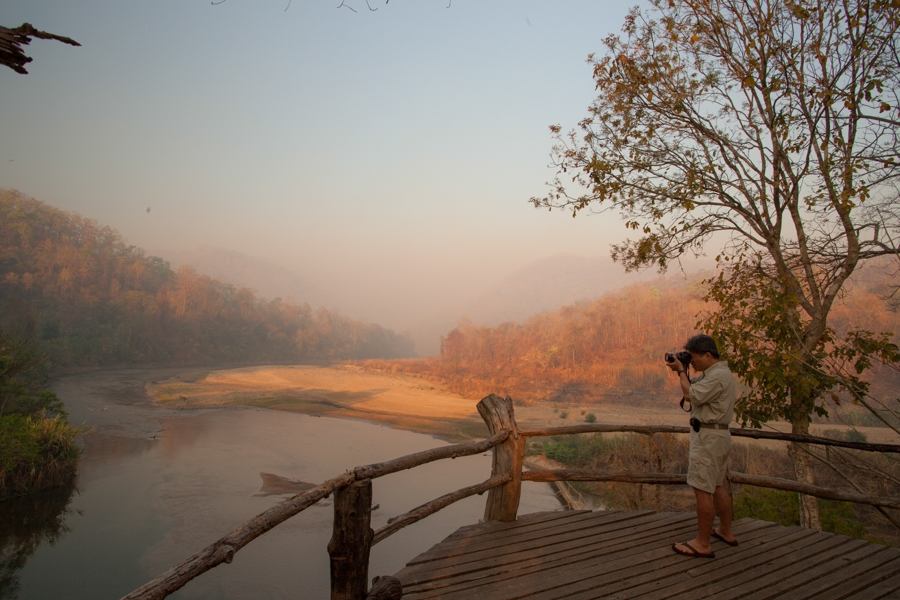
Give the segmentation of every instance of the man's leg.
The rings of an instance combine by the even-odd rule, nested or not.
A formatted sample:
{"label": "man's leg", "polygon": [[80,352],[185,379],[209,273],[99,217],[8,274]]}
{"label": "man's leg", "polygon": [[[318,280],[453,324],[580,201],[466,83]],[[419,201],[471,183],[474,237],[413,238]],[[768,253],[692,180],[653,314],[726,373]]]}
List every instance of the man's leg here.
{"label": "man's leg", "polygon": [[697,506],[698,534],[694,540],[703,552],[708,552],[710,549],[710,541],[715,513],[714,495],[699,489],[694,488]]}
{"label": "man's leg", "polygon": [[[707,553],[711,552],[711,547],[710,538],[712,531],[715,514],[715,510],[714,495],[699,489],[693,488],[695,493],[697,514],[698,530],[697,536],[688,542],[696,551],[703,553]],[[684,545],[678,544],[679,548]]]}
{"label": "man's leg", "polygon": [[733,513],[732,500],[727,483],[723,485],[717,486],[713,495],[715,511],[719,518],[719,524],[718,533],[728,542],[732,542],[736,539],[733,533],[732,528]]}

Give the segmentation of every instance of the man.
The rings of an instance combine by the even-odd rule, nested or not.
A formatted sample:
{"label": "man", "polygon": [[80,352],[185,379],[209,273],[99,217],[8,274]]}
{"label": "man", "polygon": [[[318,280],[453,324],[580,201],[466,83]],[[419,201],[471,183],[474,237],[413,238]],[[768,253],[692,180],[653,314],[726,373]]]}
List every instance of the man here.
{"label": "man", "polygon": [[[676,553],[697,558],[714,558],[711,543],[713,537],[731,546],[739,544],[732,531],[732,501],[726,478],[730,441],[728,426],[732,419],[736,395],[735,381],[726,361],[721,360],[716,344],[710,336],[701,334],[690,338],[683,348],[690,353],[690,365],[702,375],[692,381],[688,378],[686,365],[676,358],[665,363],[671,370],[677,372],[683,396],[690,403],[692,430],[690,434],[689,461],[687,483],[694,489],[698,523],[698,534],[689,541],[673,544],[672,548]],[[719,516],[719,529],[712,529],[715,515]]]}

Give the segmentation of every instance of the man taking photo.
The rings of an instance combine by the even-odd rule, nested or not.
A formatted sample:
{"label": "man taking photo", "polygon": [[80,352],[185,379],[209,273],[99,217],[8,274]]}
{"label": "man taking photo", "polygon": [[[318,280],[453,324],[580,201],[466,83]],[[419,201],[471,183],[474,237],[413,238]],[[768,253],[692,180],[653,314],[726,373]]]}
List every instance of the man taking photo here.
{"label": "man taking photo", "polygon": [[[671,545],[676,553],[697,558],[714,558],[711,543],[713,537],[731,546],[739,544],[732,531],[732,501],[726,478],[731,441],[728,427],[732,419],[736,395],[735,381],[726,361],[721,360],[717,346],[711,336],[700,334],[690,338],[684,346],[685,353],[666,354],[666,365],[678,375],[684,402],[690,403],[691,423],[687,484],[694,489],[699,532],[693,539]],[[692,381],[687,374],[688,363],[702,375]],[[714,517],[719,516],[719,529],[713,529]]]}

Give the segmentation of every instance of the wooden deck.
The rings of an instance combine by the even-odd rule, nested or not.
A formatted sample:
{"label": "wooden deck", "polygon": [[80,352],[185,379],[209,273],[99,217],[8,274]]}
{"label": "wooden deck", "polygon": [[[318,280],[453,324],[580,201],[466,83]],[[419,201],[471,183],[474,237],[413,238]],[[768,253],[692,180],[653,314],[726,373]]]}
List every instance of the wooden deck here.
{"label": "wooden deck", "polygon": [[686,513],[559,511],[528,514],[511,523],[490,522],[464,527],[416,558],[396,575],[403,583],[403,599],[414,600],[436,598],[450,600],[468,598],[483,600],[526,598],[577,600],[595,598],[610,598],[651,600],[712,598],[719,599],[767,598],[814,599],[818,600],[900,598],[900,550],[838,535],[778,525],[759,520],[743,519],[734,524],[740,544],[736,548],[714,541],[715,560],[678,556],[671,551],[672,542],[692,538],[695,531],[695,515]]}

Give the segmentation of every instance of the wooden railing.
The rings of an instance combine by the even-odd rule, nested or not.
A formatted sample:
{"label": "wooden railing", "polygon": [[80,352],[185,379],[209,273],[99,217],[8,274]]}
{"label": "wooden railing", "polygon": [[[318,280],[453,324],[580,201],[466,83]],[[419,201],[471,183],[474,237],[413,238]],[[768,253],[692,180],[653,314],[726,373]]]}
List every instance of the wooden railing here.
{"label": "wooden railing", "polygon": [[[377,578],[372,590],[368,589],[368,566],[371,547],[406,526],[416,522],[461,499],[488,491],[483,519],[490,521],[514,521],[517,516],[522,481],[554,482],[559,481],[627,482],[649,484],[686,484],[686,474],[605,472],[564,469],[523,471],[526,438],[587,433],[630,432],[651,435],[657,433],[689,433],[690,427],[589,424],[520,431],[516,423],[511,399],[490,395],[479,402],[477,407],[491,434],[487,439],[442,447],[408,455],[385,462],[356,467],[309,490],[294,496],[265,511],[158,577],[126,595],[122,600],[143,600],[164,598],[201,574],[222,563],[230,563],[235,553],[254,539],[321,500],[334,493],[334,527],[328,547],[331,569],[331,600],[352,600],[401,598],[400,582],[391,577]],[[390,520],[387,525],[376,531],[371,530],[372,480],[439,460],[482,453],[489,449],[493,451],[491,476],[485,481],[439,497]],[[900,498],[872,496],[810,485],[786,479],[729,472],[731,482],[796,492],[828,499],[848,501],[883,508],[900,509]],[[732,428],[731,436],[769,439],[848,448],[873,452],[900,453],[900,445],[842,441],[813,436]]]}

